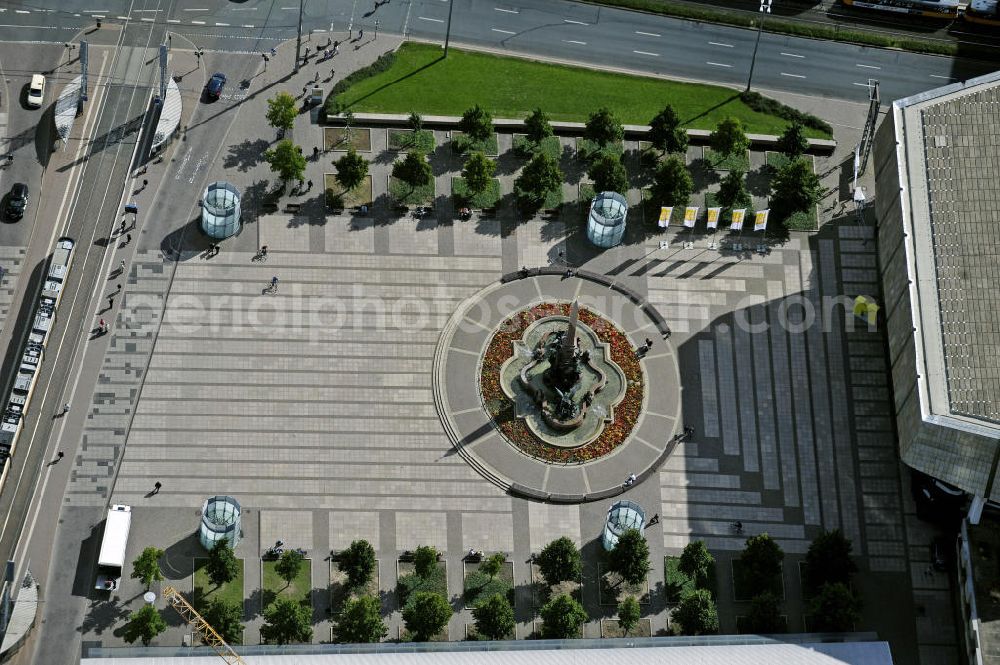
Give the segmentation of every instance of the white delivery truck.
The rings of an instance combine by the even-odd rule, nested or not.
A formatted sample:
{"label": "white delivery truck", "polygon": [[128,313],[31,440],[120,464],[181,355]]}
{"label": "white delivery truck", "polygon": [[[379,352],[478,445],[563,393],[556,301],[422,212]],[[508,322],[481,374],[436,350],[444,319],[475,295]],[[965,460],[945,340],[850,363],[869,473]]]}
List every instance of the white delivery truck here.
{"label": "white delivery truck", "polygon": [[98,559],[98,568],[95,589],[110,592],[118,589],[125,561],[125,556],[131,522],[131,507],[126,505],[114,504],[109,509],[106,521]]}

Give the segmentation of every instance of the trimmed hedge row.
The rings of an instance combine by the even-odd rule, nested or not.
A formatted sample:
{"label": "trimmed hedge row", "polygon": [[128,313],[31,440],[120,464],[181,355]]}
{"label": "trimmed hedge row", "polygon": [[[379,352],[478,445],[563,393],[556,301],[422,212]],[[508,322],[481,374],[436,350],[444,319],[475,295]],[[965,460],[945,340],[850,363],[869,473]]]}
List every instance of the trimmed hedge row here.
{"label": "trimmed hedge row", "polygon": [[807,113],[786,105],[778,101],[764,96],[756,92],[741,92],[740,98],[745,104],[755,111],[779,117],[791,121],[796,121],[804,126],[827,133],[832,136],[833,132],[831,125],[817,116]]}
{"label": "trimmed hedge row", "polygon": [[[900,49],[914,52],[953,56],[959,55],[959,44],[952,42],[934,41],[900,35],[889,35],[849,29],[841,29],[837,26],[813,25],[770,17],[765,24],[765,31],[796,36],[852,43],[869,46]],[[676,3],[666,0],[582,0],[589,3],[643,11],[680,18],[751,28],[757,27],[756,18],[741,13],[721,11],[713,8]],[[964,44],[960,53],[965,57],[976,57],[993,60],[1000,54],[1000,50],[986,45]]]}
{"label": "trimmed hedge row", "polygon": [[387,70],[394,64],[396,57],[396,51],[389,51],[378,57],[372,64],[355,71],[336,83],[328,96],[324,106],[327,115],[334,115],[343,110],[336,100],[337,96],[359,81],[372,77]]}

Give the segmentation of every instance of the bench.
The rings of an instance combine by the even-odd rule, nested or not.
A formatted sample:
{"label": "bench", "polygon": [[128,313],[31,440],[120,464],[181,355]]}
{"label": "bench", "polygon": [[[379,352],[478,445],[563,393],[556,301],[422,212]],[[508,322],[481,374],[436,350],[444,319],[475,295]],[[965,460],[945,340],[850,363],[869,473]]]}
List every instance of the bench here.
{"label": "bench", "polygon": [[300,209],[301,205],[300,203],[287,203],[285,206],[285,212],[293,214],[298,213]]}

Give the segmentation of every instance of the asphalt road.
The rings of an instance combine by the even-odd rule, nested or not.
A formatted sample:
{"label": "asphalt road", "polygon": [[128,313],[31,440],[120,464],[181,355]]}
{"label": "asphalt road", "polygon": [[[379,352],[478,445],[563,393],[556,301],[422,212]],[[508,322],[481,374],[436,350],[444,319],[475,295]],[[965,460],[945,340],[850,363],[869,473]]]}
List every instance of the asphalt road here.
{"label": "asphalt road", "polygon": [[[745,85],[756,36],[755,31],[700,23],[560,0],[507,1],[455,0],[452,8],[447,0],[390,0],[374,8],[373,0],[304,0],[303,32],[362,30],[374,34],[376,20],[380,31],[442,41],[452,9],[452,41],[509,51],[700,80]],[[149,23],[183,36],[201,48],[255,53],[295,36],[300,4],[295,0],[251,0],[239,3],[216,0],[181,0],[160,9],[138,8],[129,0],[65,0],[55,9],[10,9],[0,12],[0,40],[70,41],[81,38],[97,20]],[[766,33],[762,35],[754,73],[754,86],[764,89],[853,100],[865,100],[869,78],[879,79],[884,100],[900,98],[953,81],[992,71],[992,64],[775,35]],[[100,42],[101,32],[88,37]]]}

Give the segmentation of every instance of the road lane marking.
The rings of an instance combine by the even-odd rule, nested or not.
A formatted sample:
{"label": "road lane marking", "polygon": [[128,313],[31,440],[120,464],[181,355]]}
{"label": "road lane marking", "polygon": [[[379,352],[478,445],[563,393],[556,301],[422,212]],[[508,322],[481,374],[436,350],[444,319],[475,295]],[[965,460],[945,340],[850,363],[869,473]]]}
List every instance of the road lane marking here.
{"label": "road lane marking", "polygon": [[735,47],[731,44],[717,42],[709,41],[708,44],[718,46],[729,48],[733,48]]}
{"label": "road lane marking", "polygon": [[572,44],[581,45],[586,45],[586,42],[575,40],[562,40],[563,42]]}
{"label": "road lane marking", "polygon": [[568,19],[564,19],[565,24],[566,23],[573,24],[586,26],[591,24],[580,21]]}
{"label": "road lane marking", "polygon": [[805,56],[803,55],[785,52],[781,52],[780,55],[788,57],[801,58],[805,58]]}
{"label": "road lane marking", "polygon": [[781,72],[780,75],[788,77],[799,78],[807,78],[805,77],[807,76],[803,75]]}
{"label": "road lane marking", "polygon": [[150,17],[142,17],[138,20],[146,22],[154,22],[155,20],[154,18]]}
{"label": "road lane marking", "polygon": [[867,83],[862,83],[854,82],[853,85],[858,86],[869,88],[872,88],[871,84]]}
{"label": "road lane marking", "polygon": [[167,23],[180,23],[182,22],[178,19],[167,19]]}
{"label": "road lane marking", "polygon": [[228,27],[231,25],[227,23],[216,22],[215,25],[215,26],[224,27]]}
{"label": "road lane marking", "polygon": [[646,36],[655,37],[660,37],[663,35],[656,33],[647,32],[639,31],[635,31],[635,34]]}
{"label": "road lane marking", "polygon": [[258,7],[247,7],[245,8],[232,8],[231,11],[256,11]]}
{"label": "road lane marking", "polygon": [[659,57],[659,53],[655,53],[637,50],[633,50],[633,53],[643,55],[654,57]]}
{"label": "road lane marking", "polygon": [[444,20],[442,19],[433,18],[420,16],[418,19],[428,21],[440,23],[444,23]]}
{"label": "road lane marking", "polygon": [[879,70],[881,70],[881,66],[875,66],[863,64],[856,64],[857,67],[864,68]]}
{"label": "road lane marking", "polygon": [[498,7],[494,7],[495,11],[502,12],[506,13],[519,14],[519,10],[507,9]]}
{"label": "road lane marking", "polygon": [[197,25],[205,25],[205,22],[203,21],[192,20],[191,23]]}
{"label": "road lane marking", "polygon": [[255,28],[255,25],[251,24],[243,24],[242,27],[245,28]]}
{"label": "road lane marking", "polygon": [[933,78],[936,78],[950,80],[957,80],[952,77],[943,75],[930,74],[929,76]]}
{"label": "road lane marking", "polygon": [[186,8],[182,10],[184,11],[195,12],[206,12],[210,10],[207,8]]}
{"label": "road lane marking", "polygon": [[734,65],[729,64],[706,61],[706,65],[707,64],[721,67],[730,68]]}
{"label": "road lane marking", "polygon": [[123,16],[119,15],[119,16],[115,17],[120,20],[129,20],[132,18],[128,16]]}
{"label": "road lane marking", "polygon": [[20,14],[28,14],[31,12],[27,10],[16,9],[15,12],[15,13]]}
{"label": "road lane marking", "polygon": [[492,28],[492,31],[504,34],[514,35],[517,32],[502,29]]}

